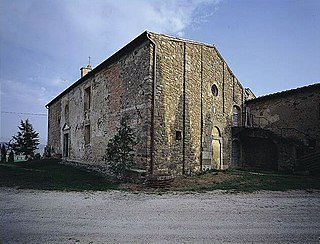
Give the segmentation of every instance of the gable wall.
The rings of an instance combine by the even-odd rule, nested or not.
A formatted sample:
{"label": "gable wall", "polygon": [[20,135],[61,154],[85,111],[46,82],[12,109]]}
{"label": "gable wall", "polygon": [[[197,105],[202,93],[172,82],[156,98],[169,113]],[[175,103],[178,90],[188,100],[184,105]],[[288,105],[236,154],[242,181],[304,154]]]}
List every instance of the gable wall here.
{"label": "gable wall", "polygon": [[[219,55],[214,47],[203,45],[196,43],[173,40],[160,35],[152,35],[152,39],[155,41],[157,50],[157,81],[155,115],[155,174],[170,174],[174,175],[199,171],[204,164],[209,164],[215,168],[226,168],[230,165],[232,139],[231,128],[233,106],[238,105],[242,110],[244,100],[242,87]],[[220,141],[221,145],[221,165],[213,165],[212,160],[212,133],[213,127],[219,128],[221,135]],[[218,96],[213,96],[211,90],[213,83],[218,87]],[[176,131],[182,131],[182,140],[176,140]]]}

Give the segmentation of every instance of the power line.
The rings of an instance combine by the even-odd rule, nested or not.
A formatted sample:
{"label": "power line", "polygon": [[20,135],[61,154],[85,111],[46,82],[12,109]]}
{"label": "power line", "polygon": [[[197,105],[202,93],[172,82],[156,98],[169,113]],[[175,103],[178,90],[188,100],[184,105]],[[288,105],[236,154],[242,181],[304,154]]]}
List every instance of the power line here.
{"label": "power line", "polygon": [[47,114],[39,113],[24,112],[19,112],[5,111],[1,111],[1,113],[12,114],[20,114],[25,115],[40,116],[47,116]]}

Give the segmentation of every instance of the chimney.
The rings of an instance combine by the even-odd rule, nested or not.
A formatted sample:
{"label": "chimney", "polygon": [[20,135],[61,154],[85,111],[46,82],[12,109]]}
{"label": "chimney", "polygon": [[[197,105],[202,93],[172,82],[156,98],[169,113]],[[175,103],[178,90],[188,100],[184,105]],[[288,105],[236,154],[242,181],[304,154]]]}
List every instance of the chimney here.
{"label": "chimney", "polygon": [[81,78],[85,76],[85,75],[91,71],[92,71],[92,68],[90,64],[89,64],[85,67],[80,68],[81,74]]}

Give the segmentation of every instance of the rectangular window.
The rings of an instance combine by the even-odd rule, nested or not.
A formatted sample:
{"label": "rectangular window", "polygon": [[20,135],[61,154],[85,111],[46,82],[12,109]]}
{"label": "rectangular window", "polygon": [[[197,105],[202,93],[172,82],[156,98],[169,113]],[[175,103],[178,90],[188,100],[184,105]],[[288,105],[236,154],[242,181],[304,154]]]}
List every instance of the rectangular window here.
{"label": "rectangular window", "polygon": [[85,127],[84,136],[85,145],[91,144],[90,143],[91,136],[90,129],[90,125],[86,125]]}
{"label": "rectangular window", "polygon": [[87,87],[85,90],[84,95],[84,110],[89,110],[91,106],[91,87]]}
{"label": "rectangular window", "polygon": [[182,139],[182,135],[181,131],[176,131],[176,140],[181,140]]}

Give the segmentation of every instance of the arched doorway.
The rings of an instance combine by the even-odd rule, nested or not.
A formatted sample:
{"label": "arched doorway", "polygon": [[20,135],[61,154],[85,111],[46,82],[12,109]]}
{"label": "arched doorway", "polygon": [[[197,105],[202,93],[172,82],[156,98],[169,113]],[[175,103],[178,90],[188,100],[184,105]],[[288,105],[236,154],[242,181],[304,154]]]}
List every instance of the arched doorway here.
{"label": "arched doorway", "polygon": [[241,145],[239,141],[237,140],[233,140],[232,143],[232,148],[231,163],[231,167],[235,168],[241,166]]}
{"label": "arched doorway", "polygon": [[212,164],[213,168],[218,169],[222,169],[221,151],[221,147],[222,143],[221,144],[222,139],[221,138],[221,134],[218,128],[217,127],[213,127],[212,132]]}

